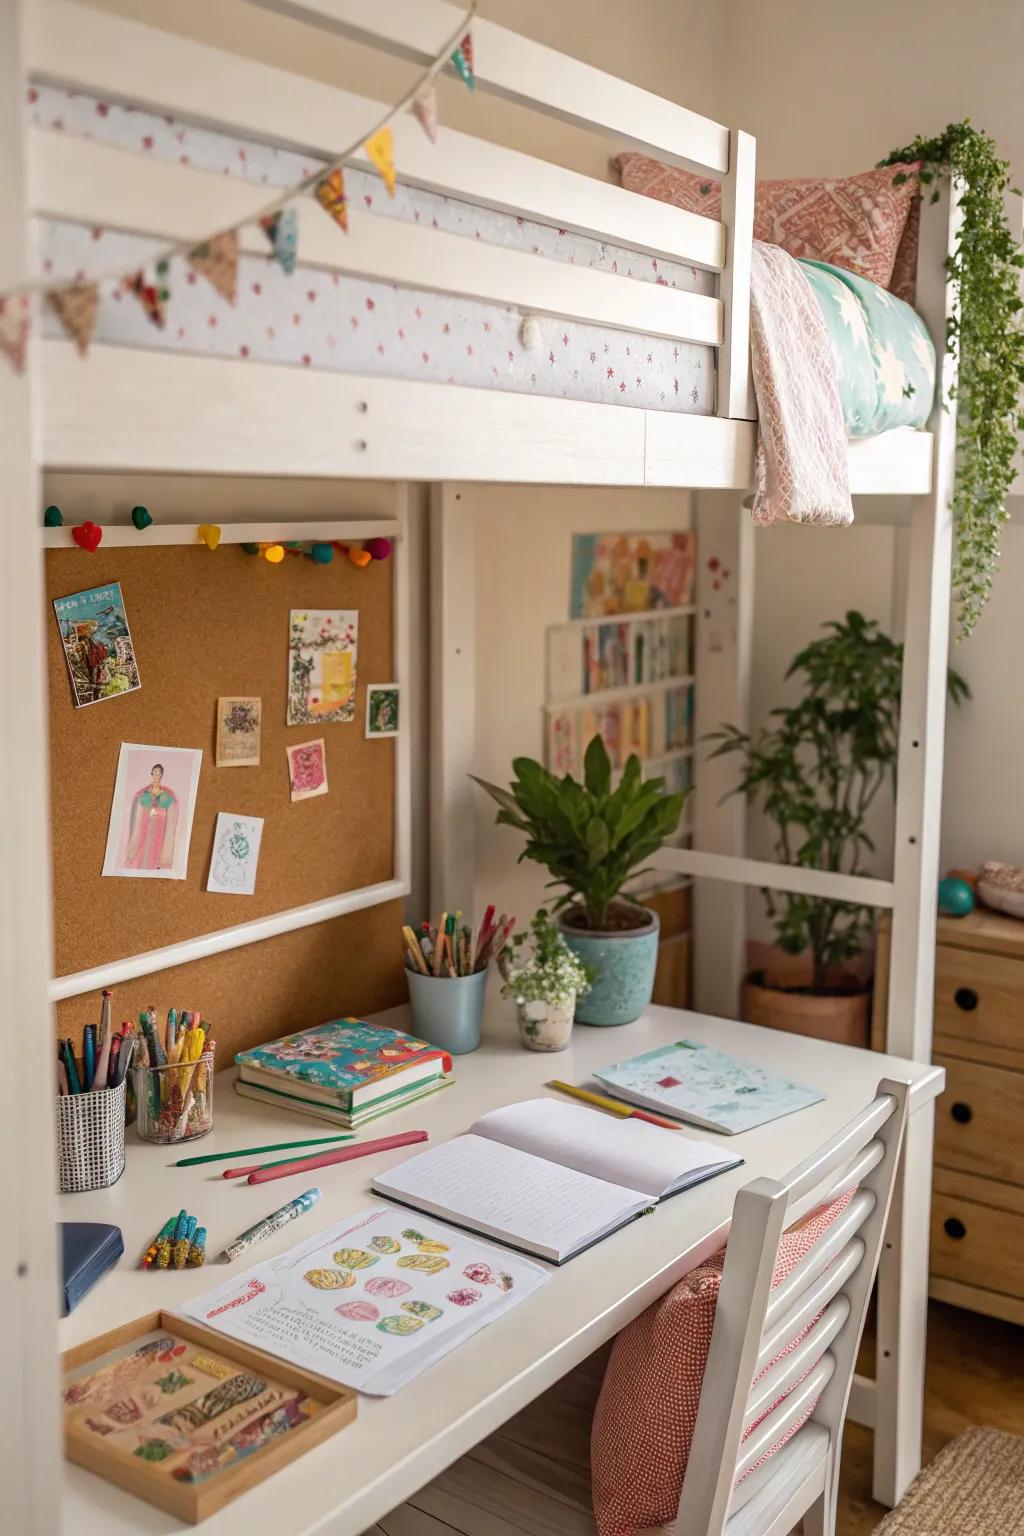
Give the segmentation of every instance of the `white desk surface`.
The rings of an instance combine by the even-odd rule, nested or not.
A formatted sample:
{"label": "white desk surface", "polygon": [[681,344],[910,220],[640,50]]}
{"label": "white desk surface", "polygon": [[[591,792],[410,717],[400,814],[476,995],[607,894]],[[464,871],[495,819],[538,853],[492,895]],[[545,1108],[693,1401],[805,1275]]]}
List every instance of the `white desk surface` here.
{"label": "white desk surface", "polygon": [[[434,1143],[459,1133],[484,1111],[542,1093],[551,1077],[582,1083],[593,1068],[681,1037],[697,1039],[821,1089],[824,1102],[739,1136],[715,1138],[745,1157],[745,1165],[683,1194],[556,1270],[540,1291],[388,1399],[360,1397],[357,1421],[212,1517],[201,1527],[208,1536],[358,1536],[568,1371],[724,1242],[736,1189],[756,1177],[781,1175],[828,1137],[870,1099],[883,1075],[913,1082],[912,1110],[941,1093],[944,1073],[937,1067],[677,1010],[653,1007],[633,1025],[607,1029],[577,1026],[570,1049],[553,1056],[520,1048],[508,1008],[500,1004],[489,1021],[481,1050],[455,1059],[455,1084],[368,1127],[364,1138],[424,1127]],[[326,1223],[373,1202],[371,1177],[422,1147],[381,1154],[261,1188],[220,1178],[221,1164],[174,1170],[174,1157],[314,1135],[329,1124],[260,1105],[234,1094],[229,1071],[216,1082],[215,1131],[190,1149],[141,1145],[130,1131],[126,1173],[111,1190],[60,1197],[60,1218],[116,1222],[124,1232],[125,1256],[61,1325],[61,1347],[67,1348],[146,1312],[173,1308],[223,1280],[229,1271],[216,1259],[197,1271],[144,1273],[135,1268],[148,1242],[169,1214],[184,1205],[207,1226],[209,1254],[313,1181],[324,1191],[318,1208],[237,1262],[238,1271],[302,1241]],[[67,1463],[62,1529],[77,1536],[156,1536],[184,1529],[174,1518]],[[382,1022],[406,1023],[404,1008],[379,1016]]]}

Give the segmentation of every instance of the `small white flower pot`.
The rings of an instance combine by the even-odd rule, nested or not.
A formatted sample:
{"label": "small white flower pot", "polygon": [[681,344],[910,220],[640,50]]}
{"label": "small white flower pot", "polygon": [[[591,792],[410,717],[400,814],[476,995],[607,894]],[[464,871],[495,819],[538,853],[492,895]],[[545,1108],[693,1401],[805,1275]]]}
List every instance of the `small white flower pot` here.
{"label": "small white flower pot", "polygon": [[569,1045],[575,1013],[576,998],[574,992],[564,1003],[550,1004],[540,1001],[522,1002],[517,1005],[517,1010],[521,1042],[525,1048],[538,1051],[561,1051]]}

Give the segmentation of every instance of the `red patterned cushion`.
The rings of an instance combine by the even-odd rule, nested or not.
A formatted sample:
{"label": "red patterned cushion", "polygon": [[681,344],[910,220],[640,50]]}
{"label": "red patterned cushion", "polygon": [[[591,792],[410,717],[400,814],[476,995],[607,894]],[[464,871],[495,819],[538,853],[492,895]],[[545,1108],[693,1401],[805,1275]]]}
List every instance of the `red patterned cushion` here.
{"label": "red patterned cushion", "polygon": [[[779,246],[794,257],[824,261],[859,274],[889,289],[897,254],[917,192],[916,166],[889,166],[848,177],[759,181],[756,188],[754,238]],[[721,186],[715,181],[634,153],[624,153],[615,160],[624,188],[712,218],[721,218]],[[893,179],[902,172],[908,178],[897,186]]]}
{"label": "red patterned cushion", "polygon": [[[690,1273],[617,1336],[605,1375],[593,1423],[591,1454],[594,1513],[599,1536],[626,1536],[674,1521],[694,1431],[703,1377],[707,1362],[725,1254],[724,1249]],[[802,1224],[783,1234],[772,1284],[777,1287],[845,1209],[853,1193],[852,1189],[811,1214]],[[814,1405],[758,1462],[766,1460],[791,1438],[813,1412]],[[776,1360],[789,1353],[813,1326],[815,1319],[781,1350]]]}

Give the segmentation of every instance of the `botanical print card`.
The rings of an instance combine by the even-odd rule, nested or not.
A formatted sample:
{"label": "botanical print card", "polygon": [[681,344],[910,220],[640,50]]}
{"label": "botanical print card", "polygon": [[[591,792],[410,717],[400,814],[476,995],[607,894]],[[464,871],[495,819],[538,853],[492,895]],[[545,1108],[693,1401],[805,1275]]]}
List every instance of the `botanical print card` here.
{"label": "botanical print card", "polygon": [[290,616],[288,704],[286,723],[292,725],[344,722],[354,719],[355,705],[358,612],[354,610],[310,610],[291,610]]}
{"label": "botanical print card", "polygon": [[216,752],[215,757],[216,767],[239,766],[258,766],[260,761],[262,698],[247,696],[219,697],[217,705]]}
{"label": "botanical print card", "polygon": [[250,895],[254,893],[258,859],[264,822],[262,818],[220,811],[217,818],[207,888],[209,892],[239,895]]}
{"label": "botanical print card", "polygon": [[334,1223],[305,1241],[227,1281],[181,1308],[182,1315],[342,1384],[375,1395],[389,1395],[533,1292],[549,1278],[540,1266],[432,1219],[408,1216],[396,1207],[379,1205]]}
{"label": "botanical print card", "polygon": [[328,790],[324,739],[318,739],[286,748],[289,771],[291,798],[293,802],[326,794]]}
{"label": "botanical print card", "polygon": [[696,552],[695,535],[691,530],[642,534],[573,535],[570,618],[593,618],[689,605],[692,599]]}
{"label": "botanical print card", "polygon": [[366,707],[366,737],[396,737],[399,733],[399,688],[397,684],[370,685],[367,690]]}
{"label": "botanical print card", "polygon": [[124,743],[120,747],[102,874],[106,876],[184,880],[202,757],[202,750]]}
{"label": "botanical print card", "polygon": [[53,605],[71,681],[75,706],[80,707],[137,690],[141,685],[120,585],[116,582],[55,599]]}
{"label": "botanical print card", "polygon": [[194,1485],[234,1465],[321,1412],[321,1404],[263,1372],[251,1370],[205,1347],[189,1343],[172,1331],[154,1330],[71,1372],[62,1387],[65,1427],[80,1442],[94,1437],[98,1458],[110,1448],[134,1457],[175,1482]]}

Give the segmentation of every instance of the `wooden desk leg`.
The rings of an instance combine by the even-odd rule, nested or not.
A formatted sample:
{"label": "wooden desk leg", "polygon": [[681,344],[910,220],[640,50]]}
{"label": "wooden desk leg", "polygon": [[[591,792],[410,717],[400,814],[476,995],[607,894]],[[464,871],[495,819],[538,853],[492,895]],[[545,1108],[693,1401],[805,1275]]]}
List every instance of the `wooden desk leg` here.
{"label": "wooden desk leg", "polygon": [[873,1473],[873,1497],[880,1503],[894,1508],[921,1467],[928,1281],[934,1106],[931,1100],[910,1115],[907,1125],[903,1163],[897,1177],[878,1273],[875,1418]]}

